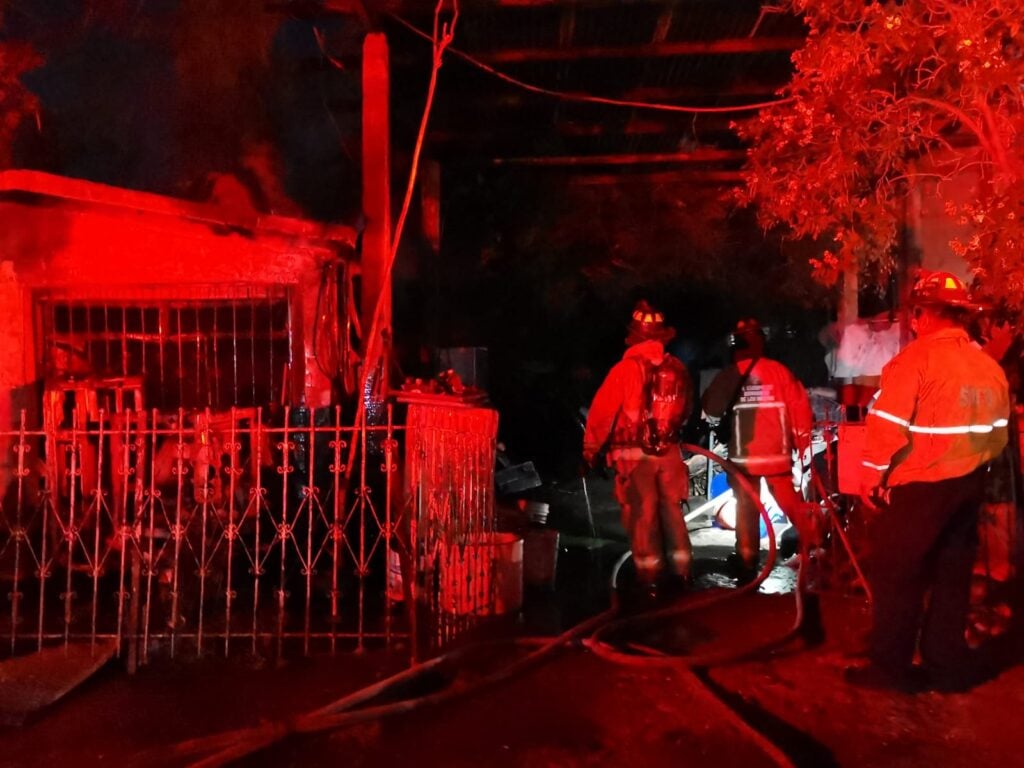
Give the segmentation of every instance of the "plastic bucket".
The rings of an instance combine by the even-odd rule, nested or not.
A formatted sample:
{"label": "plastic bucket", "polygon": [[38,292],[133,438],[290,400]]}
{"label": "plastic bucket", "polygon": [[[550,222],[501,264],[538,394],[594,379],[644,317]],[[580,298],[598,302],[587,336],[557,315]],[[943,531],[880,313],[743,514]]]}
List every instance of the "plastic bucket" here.
{"label": "plastic bucket", "polygon": [[550,512],[550,508],[548,503],[534,502],[530,501],[525,503],[526,512],[530,523],[537,525],[545,525]]}
{"label": "plastic bucket", "polygon": [[522,607],[523,593],[523,538],[510,533],[485,534],[465,545],[450,545],[442,551],[439,566],[439,597],[442,610],[455,615],[497,615],[517,611]]}
{"label": "plastic bucket", "polygon": [[541,587],[550,589],[555,586],[557,561],[559,545],[559,531],[548,529],[531,529],[526,534],[524,541],[524,581],[526,585],[533,587]]}

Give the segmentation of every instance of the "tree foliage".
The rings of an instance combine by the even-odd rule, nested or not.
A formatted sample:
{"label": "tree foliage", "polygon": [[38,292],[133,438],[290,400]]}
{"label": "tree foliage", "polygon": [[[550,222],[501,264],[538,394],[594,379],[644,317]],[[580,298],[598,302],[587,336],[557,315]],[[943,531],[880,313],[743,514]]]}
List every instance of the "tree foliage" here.
{"label": "tree foliage", "polygon": [[763,227],[780,226],[792,236],[823,239],[827,248],[810,262],[819,281],[833,283],[840,271],[856,267],[874,274],[889,272],[904,223],[907,196],[927,180],[941,194],[955,185],[972,184],[967,203],[949,199],[943,210],[964,234],[949,244],[993,295],[1018,311],[1024,308],[1024,126],[1024,18],[1019,0],[787,0],[786,7],[803,16],[809,31],[805,46],[794,54],[795,74],[781,94],[785,100],[738,129],[751,146],[742,203],[755,204]]}

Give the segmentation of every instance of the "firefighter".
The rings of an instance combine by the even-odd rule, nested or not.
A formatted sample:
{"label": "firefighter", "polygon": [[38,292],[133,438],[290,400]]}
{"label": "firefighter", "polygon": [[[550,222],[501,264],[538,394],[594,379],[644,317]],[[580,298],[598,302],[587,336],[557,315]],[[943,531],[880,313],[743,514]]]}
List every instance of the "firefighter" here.
{"label": "firefighter", "polygon": [[[721,420],[728,431],[728,454],[731,461],[745,471],[755,488],[759,488],[761,478],[765,479],[773,496],[780,507],[793,522],[799,524],[804,504],[793,483],[793,451],[797,452],[804,463],[809,460],[812,415],[808,396],[803,386],[784,365],[765,356],[765,334],[757,319],[739,320],[730,338],[734,361],[714,378],[702,396],[702,407],[706,416]],[[736,499],[736,552],[732,560],[735,572],[740,581],[752,579],[758,571],[759,543],[759,513],[755,502],[730,477],[730,484]]]}
{"label": "firefighter", "polygon": [[[1009,398],[1007,380],[999,365],[971,341],[964,327],[978,309],[963,282],[951,274],[939,272],[920,278],[910,293],[911,328],[916,338],[884,367],[878,396],[867,417],[862,480],[862,505],[869,510],[867,576],[873,587],[872,626],[869,642],[869,665],[847,671],[850,683],[877,688],[959,687],[968,684],[978,669],[965,641],[971,575],[977,541],[977,521],[988,464],[1001,453],[1008,440]],[[920,651],[924,667],[913,667],[915,649]]]}
{"label": "firefighter", "polygon": [[[796,452],[802,472],[810,465],[811,430],[813,418],[808,395],[802,384],[784,365],[765,356],[765,333],[756,318],[739,320],[730,338],[734,362],[717,374],[702,396],[702,408],[706,416],[720,421],[728,430],[728,455],[757,490],[763,478],[776,502],[797,529],[800,545],[800,572],[798,583],[802,605],[800,635],[807,646],[818,645],[824,641],[819,598],[816,592],[811,555],[819,547],[820,529],[817,518],[795,487],[793,457]],[[736,551],[730,558],[731,569],[739,584],[754,580],[759,570],[760,537],[759,511],[755,500],[749,497],[734,477],[727,478],[736,500]]]}
{"label": "firefighter", "polygon": [[[611,369],[595,395],[588,413],[583,442],[584,467],[593,466],[600,452],[607,446],[607,461],[615,470],[615,497],[621,507],[623,524],[629,535],[641,594],[648,598],[655,597],[658,580],[669,571],[683,585],[691,575],[691,548],[682,508],[688,497],[688,471],[679,447],[679,432],[692,404],[692,385],[684,364],[664,350],[664,344],[675,336],[675,330],[665,324],[663,314],[641,300],[635,307],[627,330],[626,349],[622,359]],[[667,551],[669,566],[664,565]]]}

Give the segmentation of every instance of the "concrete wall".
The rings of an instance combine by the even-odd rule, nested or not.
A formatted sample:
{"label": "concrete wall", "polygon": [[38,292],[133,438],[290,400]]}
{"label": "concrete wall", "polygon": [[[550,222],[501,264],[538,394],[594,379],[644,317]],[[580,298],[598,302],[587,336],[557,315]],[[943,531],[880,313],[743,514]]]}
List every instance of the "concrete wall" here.
{"label": "concrete wall", "polygon": [[[291,372],[291,392],[302,393],[307,405],[329,405],[332,386],[314,362],[310,329],[314,327],[317,293],[324,264],[351,257],[355,233],[336,226],[329,237],[320,236],[313,223],[273,218],[238,225],[226,222],[213,211],[179,201],[37,174],[27,180],[58,187],[56,194],[5,188],[6,173],[0,176],[0,432],[17,428],[22,408],[28,411],[31,426],[38,426],[39,394],[33,296],[37,290],[57,290],[69,298],[112,300],[145,297],[216,299],[244,295],[246,286],[290,286],[294,297],[292,326],[297,349]],[[12,457],[11,444],[0,445],[0,476]]]}
{"label": "concrete wall", "polygon": [[966,262],[954,254],[949,245],[950,241],[964,234],[966,228],[960,225],[944,211],[948,202],[959,205],[976,197],[979,177],[976,171],[968,170],[959,172],[954,179],[941,181],[936,178],[924,177],[915,185],[910,198],[908,209],[908,221],[912,237],[912,246],[919,251],[922,267],[929,270],[948,271],[970,282]]}

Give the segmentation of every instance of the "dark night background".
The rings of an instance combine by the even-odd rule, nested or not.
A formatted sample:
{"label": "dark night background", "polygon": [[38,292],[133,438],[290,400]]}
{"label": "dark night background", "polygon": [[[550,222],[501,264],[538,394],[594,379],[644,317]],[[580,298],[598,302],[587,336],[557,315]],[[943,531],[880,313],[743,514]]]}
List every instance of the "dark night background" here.
{"label": "dark night background", "polygon": [[[515,458],[534,459],[546,473],[566,474],[579,453],[577,409],[587,404],[608,367],[621,355],[628,311],[640,296],[660,306],[680,333],[670,348],[697,371],[723,362],[725,334],[737,317],[758,315],[776,331],[773,353],[792,364],[807,384],[823,384],[822,349],[812,342],[829,317],[829,297],[791,264],[805,261],[798,244],[780,242],[757,229],[750,211],[736,210],[729,185],[683,176],[622,176],[621,182],[589,183],[571,168],[495,165],[493,149],[470,141],[428,141],[425,157],[442,167],[442,233],[440,253],[433,252],[412,222],[406,231],[395,276],[395,332],[401,367],[408,373],[431,373],[419,363],[420,350],[459,346],[488,347],[489,391],[502,416],[502,436]],[[360,224],[360,53],[369,20],[328,12],[320,3],[269,3],[263,0],[26,0],[8,4],[3,36],[31,43],[46,62],[24,79],[41,103],[37,119],[24,120],[13,147],[13,164],[134,189],[320,220]],[[430,130],[439,136],[459,126],[477,136],[528,135],[530,142],[510,151],[557,155],[574,149],[535,115],[540,96],[519,107],[512,128],[477,102],[482,90],[511,100],[516,90],[453,60],[443,67]],[[392,55],[393,185],[397,212],[429,71],[428,45],[384,20]],[[624,122],[622,108],[583,104],[572,117],[600,127]],[[673,146],[694,145],[696,123],[683,116]],[[729,76],[749,77],[732,62]],[[602,79],[580,85],[599,91]],[[471,7],[463,23],[473,24]]]}

